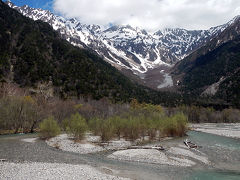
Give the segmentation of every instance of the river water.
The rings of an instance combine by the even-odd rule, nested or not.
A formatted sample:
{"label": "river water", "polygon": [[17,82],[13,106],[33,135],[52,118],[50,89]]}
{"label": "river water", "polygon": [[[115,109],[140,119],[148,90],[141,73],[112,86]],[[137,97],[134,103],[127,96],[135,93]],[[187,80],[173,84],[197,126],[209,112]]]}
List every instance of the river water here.
{"label": "river water", "polygon": [[236,139],[215,135],[199,132],[193,132],[193,131],[188,133],[191,140],[202,146],[201,151],[205,153],[208,157],[211,162],[211,165],[199,170],[194,170],[190,175],[188,179],[199,179],[224,180],[228,179],[231,180],[240,179],[240,139]]}
{"label": "river water", "polygon": [[[148,180],[161,179],[186,179],[205,180],[209,179],[214,180],[219,180],[224,179],[231,180],[240,179],[240,139],[236,139],[214,135],[201,132],[190,131],[187,138],[201,146],[200,151],[207,156],[211,163],[208,165],[201,163],[189,168],[183,167],[178,167],[163,165],[129,162],[120,161],[109,159],[106,156],[112,152],[106,152],[94,154],[83,155],[75,154],[77,153],[66,152],[47,146],[45,142],[39,140],[34,143],[30,143],[21,141],[22,138],[36,137],[36,135],[4,136],[0,136],[0,159],[6,159],[11,162],[41,162],[56,163],[79,164],[88,164],[97,168],[103,168],[116,171],[116,174],[124,177],[128,177],[134,179],[144,179]],[[186,137],[168,140],[160,143],[167,148],[183,142]]]}

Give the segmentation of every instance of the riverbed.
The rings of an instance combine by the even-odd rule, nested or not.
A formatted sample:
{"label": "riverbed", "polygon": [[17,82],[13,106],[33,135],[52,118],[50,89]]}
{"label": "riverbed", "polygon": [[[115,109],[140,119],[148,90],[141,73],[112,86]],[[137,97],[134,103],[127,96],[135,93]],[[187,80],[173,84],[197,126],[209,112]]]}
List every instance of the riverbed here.
{"label": "riverbed", "polygon": [[[31,135],[22,135],[0,136],[0,159],[6,159],[7,163],[12,163],[22,165],[26,165],[26,163],[38,163],[47,164],[53,166],[57,164],[73,166],[73,167],[85,165],[87,169],[92,167],[94,173],[97,169],[97,173],[102,173],[104,177],[108,175],[119,178],[125,178],[145,180],[164,179],[230,179],[234,180],[240,178],[240,140],[236,138],[227,137],[201,132],[189,131],[187,137],[171,139],[160,142],[162,146],[168,149],[174,146],[183,145],[183,140],[187,138],[202,147],[198,149],[202,154],[206,155],[211,163],[210,164],[198,163],[191,167],[186,167],[172,166],[160,164],[156,164],[137,162],[132,162],[107,158],[115,151],[110,151],[83,155],[71,152],[65,152],[49,146],[43,141],[34,138],[38,135],[35,134]],[[4,173],[2,169],[0,169],[0,177]],[[27,139],[32,138],[28,141],[22,141],[23,139]],[[15,180],[19,178],[11,178]],[[232,127],[236,129],[233,124]]]}

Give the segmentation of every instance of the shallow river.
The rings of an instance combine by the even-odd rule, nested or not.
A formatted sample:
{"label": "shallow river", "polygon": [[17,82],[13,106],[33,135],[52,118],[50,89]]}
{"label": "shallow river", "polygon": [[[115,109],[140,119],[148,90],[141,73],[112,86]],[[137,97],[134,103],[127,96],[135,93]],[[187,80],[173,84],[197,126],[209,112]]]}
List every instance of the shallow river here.
{"label": "shallow river", "polygon": [[[206,154],[212,164],[208,165],[200,163],[190,168],[151,164],[128,162],[112,160],[105,157],[112,152],[84,155],[80,155],[75,153],[65,152],[47,146],[45,142],[39,140],[34,143],[23,142],[21,139],[30,137],[34,137],[37,135],[0,136],[0,159],[6,159],[11,162],[40,162],[76,164],[88,164],[110,174],[112,169],[115,174],[125,177],[128,177],[134,179],[147,179],[151,180],[158,179],[204,179],[219,180],[224,179],[235,180],[240,179],[240,139],[236,139],[219,136],[200,132],[190,131],[187,138],[201,146],[200,151]],[[179,138],[165,141],[160,144],[167,148],[177,144],[182,143],[185,138]]]}

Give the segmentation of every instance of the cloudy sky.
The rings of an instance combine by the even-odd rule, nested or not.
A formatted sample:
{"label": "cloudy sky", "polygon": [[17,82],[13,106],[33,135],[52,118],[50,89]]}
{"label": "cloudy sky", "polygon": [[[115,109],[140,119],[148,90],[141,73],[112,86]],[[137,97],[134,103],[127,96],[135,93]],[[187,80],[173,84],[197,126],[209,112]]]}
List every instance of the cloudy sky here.
{"label": "cloudy sky", "polygon": [[88,24],[98,24],[103,26],[107,26],[110,24],[129,24],[133,26],[137,26],[152,31],[169,27],[176,27],[190,29],[205,29],[225,23],[230,20],[235,16],[240,14],[240,0],[11,0],[15,3],[19,2],[31,5],[35,7],[38,6],[41,8],[49,9],[68,18],[76,17],[82,22]]}

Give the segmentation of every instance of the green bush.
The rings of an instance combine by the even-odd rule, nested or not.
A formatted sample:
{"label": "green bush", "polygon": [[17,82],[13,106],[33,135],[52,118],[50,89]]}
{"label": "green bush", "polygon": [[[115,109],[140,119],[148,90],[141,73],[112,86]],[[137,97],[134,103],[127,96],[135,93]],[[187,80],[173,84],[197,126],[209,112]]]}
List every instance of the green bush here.
{"label": "green bush", "polygon": [[132,141],[134,141],[141,138],[143,141],[145,136],[148,135],[150,140],[154,140],[163,136],[184,136],[187,129],[187,117],[182,113],[177,113],[169,117],[165,114],[161,107],[147,104],[137,104],[134,100],[131,104],[131,109],[129,112],[119,115],[113,116],[107,119],[98,118],[94,118],[89,121],[89,126],[91,131],[96,135],[101,136],[102,141],[108,141],[115,137],[119,138],[124,137]]}
{"label": "green bush", "polygon": [[116,130],[116,128],[113,120],[115,119],[113,118],[104,119],[100,118],[94,118],[89,121],[89,126],[91,130],[94,134],[94,135],[98,135],[100,136],[102,141],[104,142],[109,141],[115,136],[117,128]]}
{"label": "green bush", "polygon": [[182,113],[178,113],[174,115],[173,116],[164,118],[164,119],[161,123],[161,125],[162,135],[171,136],[184,136],[186,132],[187,128],[188,121],[186,116]]}
{"label": "green bush", "polygon": [[129,139],[133,141],[139,138],[140,137],[141,127],[140,118],[136,116],[130,116],[129,115],[128,120],[126,124],[125,131],[125,136],[129,138]]}
{"label": "green bush", "polygon": [[69,120],[70,119],[66,118],[61,122],[61,127],[64,132],[65,130],[65,132],[69,130]]}
{"label": "green bush", "polygon": [[21,132],[25,133],[32,132],[35,127],[35,125],[40,118],[39,107],[32,98],[33,97],[27,96],[6,96],[1,98],[0,99],[0,129],[3,130],[10,130],[14,132],[15,134]]}
{"label": "green bush", "polygon": [[115,116],[111,118],[110,121],[111,121],[113,126],[114,132],[118,138],[119,140],[121,137],[121,133],[122,135],[125,129],[126,129],[126,125],[128,120],[119,116]]}
{"label": "green bush", "polygon": [[84,135],[88,128],[85,118],[83,117],[78,113],[75,114],[70,117],[69,124],[69,130],[70,134],[72,134],[74,136],[75,140],[82,140],[84,136]]}
{"label": "green bush", "polygon": [[178,113],[174,115],[175,121],[177,121],[177,135],[180,136],[184,136],[187,130],[188,125],[188,121],[187,116],[182,113]]}
{"label": "green bush", "polygon": [[110,119],[103,120],[101,126],[101,134],[100,132],[101,140],[104,142],[109,141],[114,137],[115,133],[115,128],[113,123],[111,119],[109,118]]}
{"label": "green bush", "polygon": [[103,120],[97,117],[93,118],[89,120],[88,125],[90,129],[93,133],[95,136],[100,135],[101,127],[102,122]]}
{"label": "green bush", "polygon": [[40,128],[40,137],[43,139],[47,139],[53,137],[54,137],[60,134],[60,128],[57,123],[52,116],[45,119],[41,122],[39,126]]}

